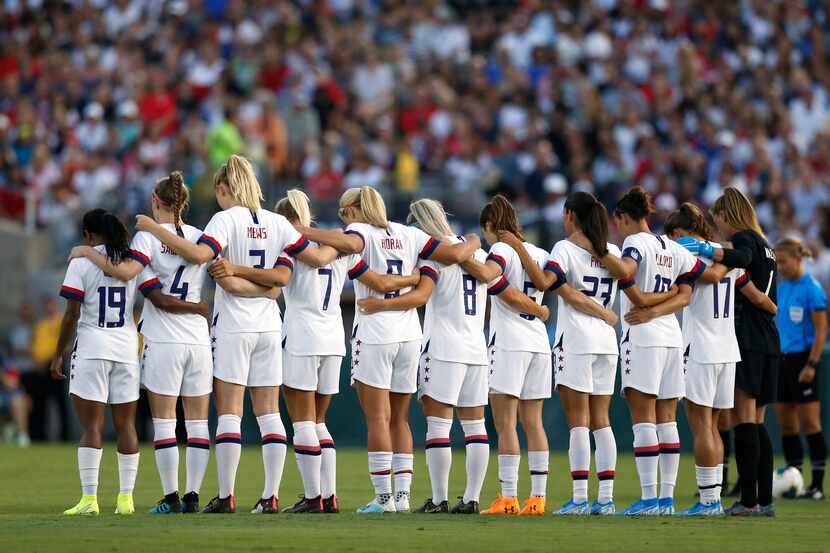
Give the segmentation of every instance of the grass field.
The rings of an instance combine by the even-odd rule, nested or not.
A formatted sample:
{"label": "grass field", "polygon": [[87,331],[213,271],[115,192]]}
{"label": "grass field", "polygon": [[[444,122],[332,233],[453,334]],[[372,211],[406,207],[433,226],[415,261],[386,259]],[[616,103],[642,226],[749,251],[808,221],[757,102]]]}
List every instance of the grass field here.
{"label": "grass field", "polygon": [[[343,512],[338,515],[292,515],[260,516],[246,514],[261,492],[260,448],[245,447],[237,481],[238,514],[225,516],[154,516],[143,514],[161,496],[152,449],[144,448],[135,498],[138,515],[120,518],[112,514],[118,487],[114,445],[105,446],[99,494],[102,515],[95,518],[67,518],[58,514],[78,500],[79,487],[73,446],[37,446],[24,450],[0,445],[0,552],[70,552],[185,551],[254,551],[309,550],[370,552],[433,551],[616,551],[634,551],[799,552],[830,551],[830,502],[778,501],[778,519],[724,519],[688,520],[672,518],[625,519],[618,517],[561,519],[549,516],[535,518],[400,514],[365,517],[354,515],[354,508],[371,498],[364,451],[345,449],[338,450],[338,491]],[[622,453],[617,469],[616,500],[619,507],[630,502],[639,492],[631,454]],[[570,493],[566,454],[553,455],[550,468],[549,505],[558,506]],[[695,491],[692,459],[683,457],[677,496],[680,507],[691,505]],[[289,451],[282,488],[282,505],[289,505],[301,488],[293,454]],[[417,454],[413,492],[415,504],[430,496],[423,451]],[[458,451],[454,460],[451,488],[453,498],[464,490],[464,452]],[[488,503],[497,490],[496,458],[492,459],[482,499]],[[215,493],[215,471],[212,461],[202,493],[204,503]],[[529,478],[524,464],[520,474],[520,495],[528,494]],[[591,495],[596,493],[596,480],[591,481]]]}

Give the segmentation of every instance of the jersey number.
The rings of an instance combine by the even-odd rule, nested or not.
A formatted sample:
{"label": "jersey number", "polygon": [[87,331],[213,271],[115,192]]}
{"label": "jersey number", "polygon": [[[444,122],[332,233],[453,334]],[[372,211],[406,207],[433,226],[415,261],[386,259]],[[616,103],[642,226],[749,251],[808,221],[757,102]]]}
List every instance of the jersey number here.
{"label": "jersey number", "polygon": [[[532,296],[536,291],[532,282],[526,280],[523,285],[523,293],[528,296],[535,301],[537,301]],[[533,315],[522,313],[521,312],[520,317],[529,321],[533,321],[537,318]]]}
{"label": "jersey number", "polygon": [[[719,284],[716,284],[713,289],[713,298],[714,318],[717,319],[722,315],[724,319],[729,318],[729,310],[731,295],[731,277],[726,277],[720,280]],[[723,311],[719,314],[719,291],[721,283],[726,285],[726,287],[723,307]]]}
{"label": "jersey number", "polygon": [[332,288],[332,268],[318,268],[318,274],[326,277],[326,289],[325,294],[323,299],[322,310],[327,311],[329,304]]}
{"label": "jersey number", "polygon": [[[387,274],[392,275],[402,275],[403,260],[397,260],[387,259]],[[396,290],[385,294],[384,297],[388,299],[400,296],[400,290]]]}
{"label": "jersey number", "polygon": [[658,274],[659,275],[655,275],[655,284],[654,293],[659,293],[668,291],[671,287],[671,280],[662,276]]}
{"label": "jersey number", "polygon": [[613,287],[614,280],[608,277],[583,276],[583,283],[591,285],[591,290],[583,290],[583,292],[586,296],[593,297],[597,296],[600,285],[605,286],[605,289],[599,294],[603,307],[607,307],[610,301]]}
{"label": "jersey number", "polygon": [[[98,287],[99,303],[99,312],[98,327],[119,328],[124,326],[125,319],[126,295],[126,288],[122,286],[117,287]],[[110,321],[106,321],[107,308],[118,309],[118,320],[114,322]]]}
{"label": "jersey number", "polygon": [[189,284],[186,282],[181,282],[182,275],[185,268],[184,264],[178,268],[173,280],[170,290],[171,294],[178,295],[181,300],[185,300],[188,293],[189,288]]}
{"label": "jersey number", "polygon": [[465,315],[475,316],[477,311],[476,299],[476,280],[472,275],[463,274],[462,278],[463,298]]}
{"label": "jersey number", "polygon": [[249,256],[253,258],[257,258],[257,262],[253,264],[253,268],[263,269],[265,265],[265,250],[249,250]]}

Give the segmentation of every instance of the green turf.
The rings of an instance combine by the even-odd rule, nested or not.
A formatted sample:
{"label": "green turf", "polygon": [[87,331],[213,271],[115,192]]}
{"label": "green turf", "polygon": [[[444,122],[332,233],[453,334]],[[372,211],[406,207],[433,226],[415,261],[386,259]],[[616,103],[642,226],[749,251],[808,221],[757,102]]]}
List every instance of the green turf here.
{"label": "green turf", "polygon": [[[151,448],[143,449],[135,500],[140,514],[127,518],[112,515],[117,489],[115,448],[108,444],[103,457],[99,501],[103,515],[91,518],[68,518],[58,514],[79,499],[79,488],[74,447],[37,446],[24,450],[0,445],[0,552],[76,552],[175,551],[179,552],[311,550],[397,553],[403,551],[573,551],[703,551],[730,552],[791,551],[801,553],[830,550],[830,502],[780,501],[778,519],[722,519],[692,520],[656,518],[628,520],[619,517],[558,519],[550,516],[532,518],[402,514],[360,517],[352,513],[357,506],[371,498],[364,451],[343,449],[338,451],[338,489],[343,513],[336,515],[298,515],[254,516],[246,512],[261,494],[261,465],[259,448],[245,447],[237,481],[238,514],[225,516],[154,516],[143,514],[161,494]],[[566,455],[556,454],[551,459],[549,487],[550,506],[556,506],[566,499],[570,488]],[[617,469],[617,506],[627,504],[639,493],[631,455],[623,453]],[[681,508],[693,503],[694,483],[692,459],[683,457],[677,496]],[[290,504],[301,487],[293,455],[289,452],[282,488],[282,505]],[[417,454],[413,492],[415,503],[430,495],[423,452]],[[464,453],[459,451],[454,459],[451,487],[452,498],[464,491]],[[489,501],[497,491],[496,458],[492,458],[482,499]],[[211,498],[215,488],[215,473],[212,461],[203,490],[203,501]],[[527,494],[529,487],[526,465],[521,466],[520,494]],[[591,480],[590,491],[595,494],[597,481]]]}

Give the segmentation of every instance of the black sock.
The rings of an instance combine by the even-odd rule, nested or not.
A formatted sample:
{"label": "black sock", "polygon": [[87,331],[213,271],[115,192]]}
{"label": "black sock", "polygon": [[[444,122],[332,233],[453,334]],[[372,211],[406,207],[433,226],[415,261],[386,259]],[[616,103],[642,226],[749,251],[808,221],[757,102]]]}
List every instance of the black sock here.
{"label": "black sock", "polygon": [[799,434],[793,435],[782,435],[782,443],[784,455],[787,465],[794,467],[801,471],[802,469],[804,453],[802,442]]}
{"label": "black sock", "polygon": [[774,456],[773,445],[770,437],[764,424],[758,424],[758,430],[760,451],[758,469],[758,503],[763,506],[770,505],[773,499],[772,492],[772,486],[774,466]]}
{"label": "black sock", "polygon": [[825,465],[827,457],[827,445],[822,431],[806,436],[808,446],[810,455],[812,472],[812,482],[810,488],[819,490],[823,492],[823,485],[825,470]]}
{"label": "black sock", "polygon": [[758,425],[753,423],[741,423],[734,428],[734,444],[736,463],[738,470],[741,489],[741,502],[745,507],[752,508],[757,504],[757,491],[760,450]]}
{"label": "black sock", "polygon": [[731,454],[731,431],[727,430],[728,431],[719,431],[720,437],[723,444],[723,448],[724,452],[723,457],[723,475],[721,484],[722,488],[722,493],[725,494],[729,492],[728,487],[729,483],[728,474],[729,458]]}

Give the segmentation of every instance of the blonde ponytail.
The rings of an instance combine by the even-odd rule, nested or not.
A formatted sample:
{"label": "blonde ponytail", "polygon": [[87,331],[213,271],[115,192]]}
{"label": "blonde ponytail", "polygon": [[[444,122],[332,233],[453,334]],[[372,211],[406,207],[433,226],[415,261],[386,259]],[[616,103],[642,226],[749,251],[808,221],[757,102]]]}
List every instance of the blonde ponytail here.
{"label": "blonde ponytail", "polygon": [[446,213],[441,203],[433,199],[426,199],[415,200],[410,205],[410,212],[406,222],[409,224],[417,223],[420,228],[426,233],[435,238],[443,239],[454,234],[448,222]]}
{"label": "blonde ponytail", "polygon": [[374,226],[381,228],[388,228],[388,223],[386,209],[383,199],[377,190],[368,186],[350,189],[346,190],[341,197],[339,202],[340,208],[352,207],[359,209],[365,222]]}
{"label": "blonde ponytail", "polygon": [[261,209],[261,202],[263,198],[262,192],[252,165],[246,158],[238,155],[232,155],[227,162],[220,167],[214,176],[214,187],[223,184],[228,186],[232,198],[241,205],[255,212]]}
{"label": "blonde ponytail", "polygon": [[766,237],[758,221],[756,213],[751,201],[739,189],[732,187],[727,187],[724,191],[723,195],[716,200],[711,210],[712,216],[721,215],[727,224],[738,231],[745,230],[751,230],[755,232],[766,241]]}
{"label": "blonde ponytail", "polygon": [[275,212],[284,216],[291,222],[307,227],[311,225],[313,220],[310,208],[310,202],[308,196],[302,191],[298,189],[292,189],[287,192],[286,197],[279,200],[275,205]]}
{"label": "blonde ponytail", "polygon": [[793,237],[787,237],[778,241],[775,245],[775,252],[783,252],[793,257],[800,259],[812,259],[812,253],[809,248],[805,246],[803,242],[799,238]]}

